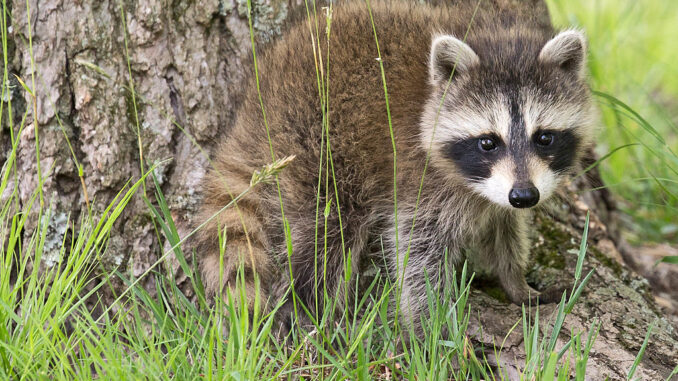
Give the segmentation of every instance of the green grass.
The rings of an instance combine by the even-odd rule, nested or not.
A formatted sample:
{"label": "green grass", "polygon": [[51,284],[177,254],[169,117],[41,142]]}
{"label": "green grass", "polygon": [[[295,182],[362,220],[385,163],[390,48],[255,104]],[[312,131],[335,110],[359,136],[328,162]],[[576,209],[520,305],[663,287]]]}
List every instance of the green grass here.
{"label": "green grass", "polygon": [[[242,294],[230,295],[209,304],[192,253],[182,251],[182,244],[188,237],[179,236],[163,193],[152,175],[154,167],[140,161],[141,178],[131,180],[105,210],[84,212],[80,221],[67,221],[78,229],[64,238],[54,266],[46,266],[45,248],[52,211],[44,202],[42,184],[35,189],[30,203],[19,206],[16,163],[18,139],[36,105],[32,103],[24,115],[13,115],[7,64],[8,41],[6,5],[3,1],[1,34],[4,63],[2,93],[1,120],[20,129],[10,129],[12,148],[0,173],[0,194],[10,194],[0,205],[0,350],[0,379],[210,379],[370,379],[389,374],[402,379],[503,379],[507,375],[500,369],[496,375],[469,338],[470,305],[469,292],[473,276],[464,268],[450,275],[453,286],[443,290],[443,300],[456,300],[452,306],[442,305],[440,296],[428,289],[429,316],[424,317],[426,337],[418,338],[388,312],[399,285],[379,276],[350,308],[362,314],[348,313],[320,316],[308,333],[295,328],[283,346],[275,337],[274,310],[264,313],[259,307],[248,313]],[[593,88],[599,91],[605,125],[600,146],[604,152],[629,143],[641,145],[621,149],[602,161],[605,175],[613,190],[627,199],[637,225],[637,236],[671,240],[671,222],[676,210],[676,146],[675,125],[670,123],[669,107],[678,97],[678,78],[666,76],[676,58],[665,33],[678,28],[667,21],[678,21],[677,13],[600,0],[597,9],[567,1],[567,8],[550,0],[556,22],[585,26],[591,39]],[[526,360],[522,377],[527,380],[584,379],[589,354],[600,325],[594,322],[587,332],[573,332],[563,347],[555,346],[565,318],[571,311],[592,273],[582,276],[588,224],[579,251],[573,289],[564,294],[555,314],[548,323],[527,308],[514,328],[522,327]],[[105,271],[98,262],[106,253],[111,228],[132,198],[143,197],[160,238],[171,247],[138,279],[123,271]],[[319,169],[326,190],[335,187],[329,129],[330,90],[329,67],[317,67],[317,80],[324,118],[324,150]],[[176,257],[196,296],[195,302],[188,300],[161,265],[168,254]],[[252,188],[263,182],[277,182],[277,175],[289,160],[271,153],[272,164],[253,174]],[[113,292],[112,278],[121,279],[124,286],[112,304],[103,305],[98,298],[102,291]],[[316,218],[327,218],[330,213],[340,213],[336,203],[318,204]],[[122,86],[131,94],[137,124],[136,100],[144,96],[135,92],[131,76]],[[39,91],[34,81],[18,80],[34,102]],[[651,337],[651,327],[627,378],[631,379]],[[152,274],[157,294],[151,294],[140,285]],[[317,12],[314,4],[306,4],[311,17],[331,17],[331,13]],[[618,43],[619,51],[609,52],[616,37],[629,35],[640,32]],[[638,17],[667,22],[639,27]],[[28,238],[24,228],[32,218],[39,222]],[[346,282],[350,282],[350,250],[346,250]],[[17,42],[18,48],[32,51],[32,40]],[[330,55],[329,46],[317,46],[316,53]],[[331,307],[335,302],[327,289],[321,291]],[[383,96],[388,97],[388,88],[382,66]],[[652,53],[639,55],[630,41]],[[82,64],[99,73],[104,71],[89,62]],[[49,175],[52,168],[40,168],[41,178]],[[323,255],[323,241],[315,242],[319,255]],[[295,303],[295,314],[304,314],[303,306]],[[129,55],[126,36],[121,36],[125,53]],[[546,324],[553,327],[547,335],[541,334]],[[633,180],[629,181],[628,167],[634,169]],[[315,34],[330,33],[331,28],[320,32],[316,24]],[[376,45],[380,31],[373,30]],[[83,167],[76,162],[81,180]],[[316,62],[330,65],[327,59]],[[222,249],[227,242],[221,236]]]}
{"label": "green grass", "polygon": [[[152,295],[127,275],[115,272],[125,283],[128,297],[119,298],[113,306],[99,306],[105,311],[94,315],[85,303],[101,288],[108,286],[105,281],[95,283],[89,280],[97,259],[105,250],[107,233],[130,199],[141,187],[141,179],[119,195],[99,221],[83,220],[77,237],[62,246],[70,251],[60,264],[44,273],[38,272],[49,214],[26,247],[18,247],[18,237],[27,215],[16,215],[7,231],[9,246],[0,259],[0,268],[13,270],[0,274],[0,375],[1,379],[46,378],[87,380],[93,377],[132,379],[148,377],[154,379],[274,379],[305,375],[312,379],[322,374],[325,379],[368,379],[387,373],[415,379],[447,378],[464,379],[493,379],[485,358],[478,358],[467,334],[470,315],[468,295],[472,278],[464,267],[459,274],[451,274],[454,286],[445,290],[443,300],[457,300],[451,307],[440,303],[441,298],[428,288],[430,316],[424,318],[427,336],[420,340],[392,321],[387,311],[392,284],[379,285],[380,293],[367,292],[362,300],[356,302],[355,309],[365,311],[361,320],[352,320],[345,314],[339,318],[341,325],[335,326],[328,315],[322,317],[309,335],[293,332],[286,347],[273,338],[273,312],[263,315],[257,307],[251,315],[244,306],[244,295],[229,295],[212,307],[207,304],[198,272],[190,266],[179,245],[180,241],[160,188],[156,186],[154,204],[149,205],[186,274],[190,277],[198,302],[194,304],[179,290],[171,274],[155,272],[157,295]],[[527,313],[523,322],[529,357],[526,376],[547,379],[552,373],[567,378],[570,367],[557,367],[559,359],[570,353],[585,364],[591,345],[581,346],[579,332],[562,348],[555,348],[555,341],[570,304],[580,295],[573,291],[569,299],[564,293],[551,336],[539,336],[539,315],[531,319]],[[411,343],[400,350],[395,347],[393,330],[400,330]],[[579,254],[582,259],[586,251],[583,244]],[[36,258],[30,266],[28,257]]]}

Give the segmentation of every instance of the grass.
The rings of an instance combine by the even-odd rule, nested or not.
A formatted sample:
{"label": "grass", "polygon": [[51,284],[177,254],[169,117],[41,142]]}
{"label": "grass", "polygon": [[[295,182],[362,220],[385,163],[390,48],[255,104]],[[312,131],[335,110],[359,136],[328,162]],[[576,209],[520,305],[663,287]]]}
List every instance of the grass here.
{"label": "grass", "polygon": [[[1,32],[4,62],[1,109],[2,119],[19,130],[10,129],[11,148],[0,174],[0,194],[9,194],[0,205],[0,367],[0,379],[205,379],[367,379],[385,377],[416,379],[507,379],[504,369],[493,370],[480,348],[475,348],[469,336],[470,308],[469,287],[474,277],[465,267],[451,275],[452,286],[443,290],[445,300],[455,300],[452,306],[440,304],[441,297],[427,288],[429,315],[424,317],[426,337],[418,338],[388,312],[399,283],[377,276],[360,298],[350,308],[357,313],[331,315],[328,307],[307,333],[294,328],[285,346],[275,339],[274,309],[266,313],[256,306],[251,313],[244,307],[243,294],[228,295],[209,304],[192,253],[184,252],[181,244],[188,238],[179,236],[163,193],[152,175],[154,167],[140,161],[141,178],[131,180],[103,211],[83,213],[80,221],[66,221],[74,231],[63,238],[55,266],[46,266],[45,248],[52,211],[43,199],[42,183],[35,189],[30,202],[20,206],[16,179],[18,138],[27,126],[28,116],[36,109],[36,81],[18,80],[33,101],[18,124],[12,108],[8,67],[7,7],[3,0]],[[629,200],[626,206],[636,221],[636,235],[640,238],[671,239],[671,216],[675,218],[676,146],[675,125],[669,123],[668,109],[659,103],[677,100],[678,79],[660,80],[674,58],[659,37],[673,27],[663,25],[634,37],[653,53],[651,62],[665,62],[646,79],[647,67],[634,52],[621,49],[618,56],[608,54],[611,36],[628,35],[639,26],[629,21],[637,8],[656,19],[677,21],[677,16],[611,1],[599,0],[597,8],[579,6],[549,1],[556,22],[585,26],[591,38],[593,88],[598,89],[606,129],[601,134],[603,152],[623,147],[602,161],[604,172],[614,191]],[[587,332],[572,332],[564,346],[556,346],[565,319],[579,298],[592,273],[582,276],[588,229],[587,222],[579,251],[573,289],[563,295],[556,314],[547,321],[524,307],[522,320],[513,328],[522,327],[525,359],[523,380],[584,379],[589,355],[601,325],[593,323]],[[99,259],[106,255],[110,230],[134,197],[143,197],[160,237],[171,246],[146,272],[134,279],[125,271],[106,271],[98,267]],[[323,155],[318,169],[327,190],[336,187],[333,174],[332,148],[329,136],[329,45],[315,47],[318,90],[324,118]],[[190,282],[196,301],[188,300],[173,280],[175,276],[160,267],[169,254],[174,255]],[[279,158],[271,150],[271,164],[254,173],[250,189],[263,182],[274,182],[290,158]],[[114,292],[112,278],[121,279],[124,286],[111,305],[102,305],[101,291]],[[341,213],[336,203],[318,204],[316,218],[328,218],[329,213]],[[651,337],[651,326],[636,360],[627,376],[631,380]],[[306,3],[309,16],[331,18],[331,8],[318,13],[314,3]],[[131,76],[125,85],[132,97],[137,128],[136,98],[140,99]],[[152,295],[139,284],[152,274],[157,292]],[[313,23],[309,25],[318,42],[320,33],[330,34],[331,28],[320,30]],[[346,283],[350,282],[350,250],[346,250]],[[388,85],[381,65],[384,94],[388,103]],[[319,255],[325,255],[324,242],[315,242]],[[34,218],[37,228],[29,232],[24,228]],[[634,168],[635,176],[631,182],[624,168]],[[335,301],[327,290],[322,290],[331,307]],[[303,306],[295,302],[295,315],[304,314]],[[48,177],[51,169],[40,168],[40,178]],[[32,52],[31,37],[22,46]],[[125,55],[129,55],[126,34],[123,38]],[[652,89],[639,97],[637,88]],[[542,334],[545,325],[552,326],[548,334]],[[376,46],[380,31],[373,29]],[[39,129],[33,125],[37,145]],[[394,209],[398,191],[394,183]],[[83,167],[76,162],[81,180]],[[95,72],[102,69],[86,62]],[[228,242],[221,236],[222,249]],[[610,56],[619,60],[607,63]]]}
{"label": "grass", "polygon": [[[256,307],[251,315],[244,306],[244,295],[229,295],[212,307],[207,305],[199,274],[188,262],[179,245],[180,240],[160,188],[156,187],[154,204],[149,205],[198,295],[196,303],[189,301],[173,281],[173,274],[155,273],[157,295],[152,295],[127,275],[116,273],[126,284],[129,297],[117,300],[114,310],[107,308],[96,316],[85,303],[107,282],[92,282],[90,275],[94,269],[95,259],[105,251],[106,233],[141,186],[141,179],[121,193],[98,222],[85,218],[78,233],[62,246],[70,251],[60,264],[44,273],[37,271],[42,258],[47,222],[39,226],[26,247],[17,247],[21,230],[27,215],[17,216],[7,230],[9,247],[0,259],[0,266],[5,269],[0,276],[0,331],[1,358],[0,375],[3,379],[42,378],[69,379],[113,378],[134,379],[148,377],[155,379],[275,379],[307,375],[310,379],[321,375],[326,379],[366,379],[390,373],[399,377],[417,378],[493,379],[487,359],[477,357],[467,333],[470,314],[468,294],[472,276],[464,269],[452,275],[454,287],[445,290],[444,300],[457,300],[451,308],[440,303],[440,297],[428,289],[430,315],[425,320],[427,336],[422,340],[410,336],[411,346],[399,352],[392,339],[394,325],[387,311],[391,285],[383,285],[381,294],[368,293],[354,308],[365,312],[360,321],[342,317],[346,330],[322,320],[308,336],[293,332],[292,344],[284,348],[273,339],[273,313],[263,315]],[[558,360],[570,352],[584,364],[590,350],[590,335],[586,346],[581,347],[579,333],[556,352],[555,343],[569,306],[579,295],[574,291],[569,299],[564,293],[551,335],[547,338],[539,335],[539,314],[532,318],[525,312],[524,328],[529,357],[527,375],[547,380],[552,373],[569,380],[570,367],[558,365]],[[583,244],[579,254],[582,259],[586,250]],[[35,254],[32,265],[27,254]]]}

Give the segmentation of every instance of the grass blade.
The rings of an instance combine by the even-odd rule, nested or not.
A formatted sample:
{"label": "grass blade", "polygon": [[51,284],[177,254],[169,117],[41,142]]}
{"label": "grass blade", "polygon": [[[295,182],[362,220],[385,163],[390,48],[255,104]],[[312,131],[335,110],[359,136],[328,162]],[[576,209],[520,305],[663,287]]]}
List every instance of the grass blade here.
{"label": "grass blade", "polygon": [[629,372],[627,376],[627,380],[632,380],[638,365],[641,361],[650,339],[652,331],[656,323],[656,320],[650,324],[643,343],[635,359],[633,364],[629,370]]}

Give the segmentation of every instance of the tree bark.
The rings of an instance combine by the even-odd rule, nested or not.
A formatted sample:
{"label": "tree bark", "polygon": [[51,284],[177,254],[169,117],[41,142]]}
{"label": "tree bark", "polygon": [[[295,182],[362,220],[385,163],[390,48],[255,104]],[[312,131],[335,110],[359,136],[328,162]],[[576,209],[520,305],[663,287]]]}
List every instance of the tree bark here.
{"label": "tree bark", "polygon": [[[199,202],[199,183],[208,165],[205,156],[178,126],[182,126],[208,153],[233,121],[242,79],[249,68],[241,64],[252,53],[245,0],[95,0],[28,0],[12,0],[11,5],[11,37],[8,59],[10,70],[30,86],[33,61],[36,78],[37,113],[32,112],[32,99],[13,76],[10,80],[13,85],[14,128],[16,132],[24,112],[29,107],[25,128],[19,138],[17,182],[22,206],[28,205],[38,184],[34,127],[38,125],[45,203],[52,209],[43,264],[56,263],[63,239],[86,212],[86,202],[90,202],[95,213],[100,213],[131,178],[137,180],[152,164],[182,237],[190,231],[191,218]],[[597,195],[577,197],[570,193],[571,202],[563,203],[555,217],[545,214],[537,215],[534,252],[536,264],[529,275],[534,283],[572,280],[576,257],[566,251],[578,245],[585,210],[592,209],[591,248],[584,267],[596,271],[581,300],[565,322],[563,340],[573,330],[588,330],[595,318],[603,324],[587,369],[591,379],[624,378],[651,322],[657,321],[648,349],[636,375],[643,379],[666,377],[678,360],[678,337],[674,326],[662,315],[653,300],[646,282],[628,270],[617,253],[618,237],[606,227],[615,221],[608,202]],[[165,243],[157,240],[150,213],[141,196],[137,194],[111,232],[110,243],[102,262],[106,270],[125,265],[133,276],[140,276],[159,256]],[[521,318],[520,308],[489,297],[492,293],[482,289],[474,291],[471,301],[482,328],[473,337],[486,345],[500,344],[511,326]],[[253,25],[259,42],[277,37],[291,7],[285,0],[253,0]],[[507,368],[517,370],[525,356],[519,331],[509,336],[500,360]],[[493,0],[497,7],[520,7],[527,12],[539,12],[544,23],[550,23],[543,0]],[[7,153],[11,147],[9,131],[1,131],[0,140]],[[39,219],[31,218],[23,233],[28,240]],[[82,166],[84,187],[81,182],[66,136],[77,160]],[[555,306],[542,306],[540,315],[546,318]],[[145,283],[150,290],[154,283],[150,276]],[[581,181],[572,190],[587,186]]]}
{"label": "tree bark", "polygon": [[[88,200],[96,212],[101,212],[130,179],[137,180],[151,165],[158,165],[154,173],[161,185],[182,234],[187,232],[190,217],[199,201],[197,194],[207,159],[176,124],[180,125],[208,152],[232,121],[241,79],[244,74],[242,59],[249,54],[251,45],[246,15],[246,3],[225,0],[75,1],[53,0],[29,0],[31,32],[25,0],[14,0],[11,5],[13,43],[10,70],[31,86],[31,52],[28,45],[29,36],[32,40],[36,78],[37,116],[30,112],[19,143],[18,182],[22,207],[27,206],[38,183],[34,128],[37,121],[39,131],[41,168],[46,205],[52,209],[46,253],[47,264],[57,259],[63,236],[68,233],[64,220],[79,221]],[[140,196],[134,198],[111,233],[110,246],[102,260],[108,270],[120,264],[128,266],[134,276],[140,275],[157,259],[159,247],[148,208]],[[260,40],[274,36],[286,16],[288,7],[283,1],[261,1],[254,4],[254,26]],[[12,95],[16,130],[26,107],[31,107],[32,101],[15,78],[11,78],[14,88]],[[66,136],[84,173],[83,187]],[[27,240],[37,223],[37,218],[32,218],[24,231]],[[9,150],[9,133],[2,136],[4,147]]]}

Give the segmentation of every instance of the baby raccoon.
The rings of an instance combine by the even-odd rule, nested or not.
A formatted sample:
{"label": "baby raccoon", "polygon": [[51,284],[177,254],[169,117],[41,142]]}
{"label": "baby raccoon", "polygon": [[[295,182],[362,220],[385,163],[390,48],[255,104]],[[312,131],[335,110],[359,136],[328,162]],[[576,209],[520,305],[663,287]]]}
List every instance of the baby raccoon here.
{"label": "baby raccoon", "polygon": [[[331,31],[328,43],[324,16],[292,25],[279,42],[259,51],[258,63],[262,108],[254,79],[250,80],[233,128],[223,139],[204,183],[204,201],[198,223],[218,214],[199,233],[197,248],[205,287],[213,295],[235,289],[237,268],[244,268],[244,291],[251,304],[255,295],[255,273],[263,300],[279,300],[287,288],[291,271],[297,296],[312,311],[318,311],[324,288],[341,302],[346,289],[343,270],[348,263],[356,275],[366,261],[385,258],[389,275],[401,282],[401,308],[405,319],[416,326],[426,302],[426,280],[437,289],[445,285],[445,272],[467,258],[493,272],[511,301],[519,303],[539,295],[523,279],[528,255],[528,210],[546,201],[577,164],[592,135],[592,101],[585,79],[586,43],[582,33],[571,29],[557,34],[526,11],[502,10],[486,1],[476,10],[477,1],[460,1],[444,7],[394,1],[371,3],[371,16],[365,2],[339,4],[331,11]],[[234,206],[217,213],[249,186],[252,173],[275,158],[296,156],[280,175],[278,184],[260,184],[237,200]],[[376,28],[388,95],[387,104],[371,18]],[[318,66],[327,92],[327,112],[323,112],[320,94],[324,88],[316,74]],[[284,220],[288,222],[292,253],[288,259]],[[221,259],[218,235],[225,231],[226,245]],[[332,204],[327,218],[322,214],[328,202]],[[312,40],[311,30],[322,32]],[[329,151],[333,165],[326,166]]]}

